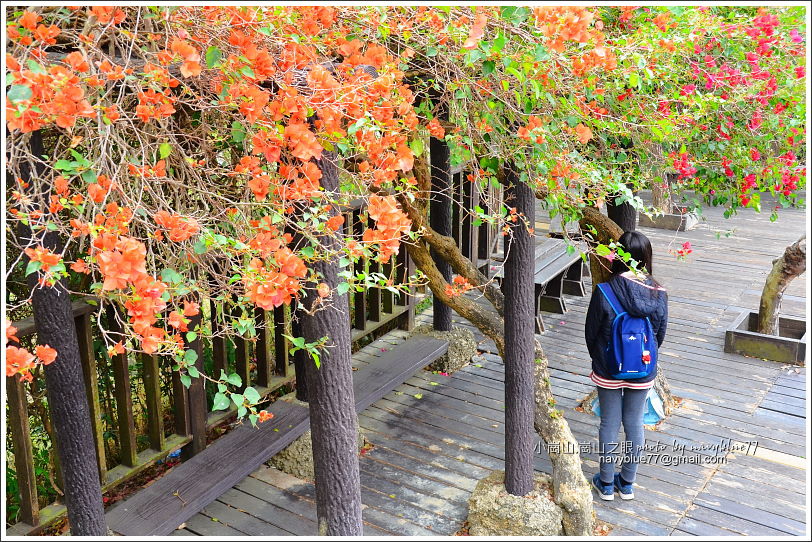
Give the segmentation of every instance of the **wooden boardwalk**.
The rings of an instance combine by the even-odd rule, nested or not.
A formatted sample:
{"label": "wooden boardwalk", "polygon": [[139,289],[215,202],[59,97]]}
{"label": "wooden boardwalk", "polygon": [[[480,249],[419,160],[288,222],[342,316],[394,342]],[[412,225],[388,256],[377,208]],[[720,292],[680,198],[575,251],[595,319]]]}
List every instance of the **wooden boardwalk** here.
{"label": "wooden boardwalk", "polygon": [[[640,466],[635,501],[596,502],[598,517],[614,526],[611,535],[803,535],[806,531],[806,371],[722,352],[725,328],[743,308],[755,308],[770,262],[805,230],[805,210],[784,209],[777,223],[769,223],[769,217],[748,212],[726,221],[713,209],[707,211],[707,221],[691,232],[679,233],[643,228],[655,246],[655,274],[670,291],[670,321],[660,360],[675,394],[685,402],[659,429],[645,432],[650,448],[659,445],[661,458]],[[467,498],[479,479],[504,466],[503,365],[486,340],[481,341],[482,356],[450,377],[422,371],[368,408],[359,417],[361,427],[374,447],[360,458],[366,535],[447,535],[459,531],[467,515]],[[175,535],[315,535],[316,529],[313,485],[263,466],[181,526]],[[583,338],[583,323],[589,298],[567,296],[568,313],[561,315],[544,314],[547,331],[538,337],[549,359],[553,390],[578,441],[584,445],[584,471],[590,477],[597,469],[597,418],[573,409],[593,387],[588,378],[590,366]],[[806,313],[806,276],[795,281],[785,298],[782,313],[802,317]],[[404,339],[405,334],[397,330],[372,343],[356,355],[356,364],[363,365]],[[675,250],[687,239],[695,251],[684,264],[668,254],[669,242]],[[549,473],[551,463],[540,447],[535,468]],[[716,231],[736,228],[732,236],[717,238]],[[427,311],[418,317],[418,323],[431,320]]]}

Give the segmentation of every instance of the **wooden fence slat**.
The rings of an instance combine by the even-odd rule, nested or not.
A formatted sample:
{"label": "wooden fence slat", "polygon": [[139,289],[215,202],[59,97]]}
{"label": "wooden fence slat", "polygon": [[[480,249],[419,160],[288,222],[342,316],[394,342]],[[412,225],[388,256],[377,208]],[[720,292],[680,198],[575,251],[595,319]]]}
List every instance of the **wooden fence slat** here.
{"label": "wooden fence slat", "polygon": [[141,356],[142,366],[142,376],[145,389],[146,399],[146,406],[148,422],[148,434],[151,448],[157,451],[163,450],[166,442],[165,437],[163,419],[163,412],[160,385],[160,368],[157,356],[144,354]]}
{"label": "wooden fence slat", "polygon": [[[207,425],[207,401],[204,383],[204,378],[192,378],[191,384],[188,389],[188,405],[189,427],[192,437],[190,445],[184,448],[182,454],[184,459],[194,456],[206,448]],[[203,360],[202,343],[199,333],[195,340],[188,343],[188,348],[197,352],[197,359],[194,364],[199,372],[203,374]],[[196,315],[189,318],[188,329],[193,330],[198,328],[202,320],[200,312]]]}
{"label": "wooden fence slat", "polygon": [[[354,320],[353,327],[358,330],[364,330],[367,326],[368,301],[366,289],[360,292],[355,292],[353,297],[354,315]],[[365,228],[360,219],[360,211],[357,210],[353,212],[351,222],[353,235],[359,238]],[[363,271],[364,260],[360,260],[352,265],[354,272]]]}
{"label": "wooden fence slat", "polygon": [[[382,310],[384,313],[391,314],[394,308],[394,293],[384,288],[380,288],[381,296]],[[382,273],[388,277],[392,277],[393,271],[393,265],[391,257],[390,261],[381,266]]]}
{"label": "wooden fence slat", "polygon": [[31,441],[26,393],[23,383],[18,375],[6,377],[6,387],[8,414],[7,421],[11,431],[15,465],[20,501],[20,520],[35,527],[39,522],[39,511],[35,471],[33,460],[33,450]]}
{"label": "wooden fence slat", "polygon": [[274,334],[275,356],[275,373],[279,376],[288,376],[289,372],[289,357],[288,353],[289,349],[288,341],[283,335],[289,333],[288,326],[288,319],[286,307],[281,306],[275,308],[273,312]]}
{"label": "wooden fence slat", "polygon": [[[407,294],[401,292],[397,304],[401,306],[408,306],[407,311],[401,317],[399,328],[410,331],[415,327],[415,312],[414,291]],[[405,248],[401,248],[398,257],[397,281],[404,284],[414,272],[414,264]]]}
{"label": "wooden fence slat", "polygon": [[[227,359],[226,340],[221,336],[214,336],[212,340],[213,367],[214,371],[213,378],[219,378],[221,370],[227,370]],[[223,314],[223,306],[209,300],[212,335],[218,335],[223,328],[223,325],[219,319]]]}
{"label": "wooden fence slat", "polygon": [[85,312],[75,318],[75,322],[82,370],[91,420],[100,478],[100,482],[104,484],[106,480],[107,467],[106,462],[104,435],[102,420],[102,412],[98,388],[98,377],[92,335],[92,313]]}
{"label": "wooden fence slat", "polygon": [[[133,415],[132,400],[128,357],[126,353],[114,355],[111,360],[114,375],[114,394],[116,401],[116,405],[119,436],[120,456],[122,464],[133,468],[137,463],[137,453],[135,427]],[[118,336],[121,332],[121,328],[116,318],[116,307],[111,304],[107,306],[108,328]]]}
{"label": "wooden fence slat", "polygon": [[[257,385],[264,387],[268,386],[272,375],[271,360],[271,341],[269,338],[271,335],[271,328],[269,330],[267,312],[263,309],[257,307],[255,310],[255,318],[258,337],[255,346],[255,352],[257,371]],[[276,311],[282,307],[274,309],[274,316],[276,315]],[[279,360],[277,356],[276,361],[278,367]]]}
{"label": "wooden fence slat", "polygon": [[473,225],[471,213],[475,206],[476,191],[476,187],[474,182],[468,180],[466,172],[461,172],[460,177],[461,209],[463,216],[461,222],[461,243],[463,255],[471,260],[475,260],[478,250],[477,244],[478,238],[478,228]]}

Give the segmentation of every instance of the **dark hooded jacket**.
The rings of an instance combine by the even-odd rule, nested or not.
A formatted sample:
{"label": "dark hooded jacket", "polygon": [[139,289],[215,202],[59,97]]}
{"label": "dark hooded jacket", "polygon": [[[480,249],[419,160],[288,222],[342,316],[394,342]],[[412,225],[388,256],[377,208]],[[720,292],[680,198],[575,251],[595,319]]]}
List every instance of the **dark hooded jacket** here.
{"label": "dark hooded jacket", "polygon": [[[632,278],[622,275],[616,275],[608,281],[618,299],[629,314],[636,317],[649,317],[656,336],[656,347],[659,348],[665,337],[668,313],[667,306],[667,294],[664,288],[658,286],[650,277],[646,279],[645,286]],[[612,323],[616,315],[603,293],[597,287],[593,292],[587,313],[585,325],[585,339],[592,361],[592,369],[595,374],[604,379],[615,380],[612,376],[612,364],[608,358],[607,347],[611,337]],[[656,369],[647,377],[628,381],[638,383],[648,382],[656,378]]]}

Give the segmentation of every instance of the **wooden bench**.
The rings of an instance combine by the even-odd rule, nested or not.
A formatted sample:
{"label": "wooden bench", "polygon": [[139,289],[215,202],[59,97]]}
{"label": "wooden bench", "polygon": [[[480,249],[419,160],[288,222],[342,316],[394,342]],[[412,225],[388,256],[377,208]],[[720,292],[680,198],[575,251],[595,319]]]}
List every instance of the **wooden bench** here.
{"label": "wooden bench", "polygon": [[[275,401],[269,408],[275,417],[253,429],[247,422],[217,440],[202,452],[174,468],[167,474],[112,508],[106,515],[109,528],[116,534],[127,536],[169,535],[182,524],[257,469],[266,461],[285,448],[309,429],[309,413],[306,407],[284,401]],[[448,351],[448,342],[428,337],[410,338],[354,372],[354,390],[357,412],[363,410],[409,378],[418,370],[433,362]]]}
{"label": "wooden bench", "polygon": [[[567,310],[563,294],[582,296],[587,295],[583,283],[585,266],[581,257],[577,251],[568,254],[566,241],[559,238],[545,237],[537,244],[535,251],[535,267],[534,272],[536,333],[542,333],[545,329],[541,315],[542,311],[562,314]],[[494,276],[501,282],[504,268],[500,266]]]}

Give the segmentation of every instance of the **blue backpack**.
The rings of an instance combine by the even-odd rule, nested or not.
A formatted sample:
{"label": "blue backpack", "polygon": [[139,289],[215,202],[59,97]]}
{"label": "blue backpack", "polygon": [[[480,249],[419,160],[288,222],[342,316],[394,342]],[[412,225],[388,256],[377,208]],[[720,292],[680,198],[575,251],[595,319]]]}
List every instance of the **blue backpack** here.
{"label": "blue backpack", "polygon": [[648,317],[635,317],[626,312],[608,283],[602,283],[597,286],[606,298],[616,315],[613,321],[610,341],[607,347],[608,360],[614,360],[616,370],[612,378],[626,380],[643,378],[651,375],[655,369],[657,361],[657,350],[656,337],[651,323]]}

